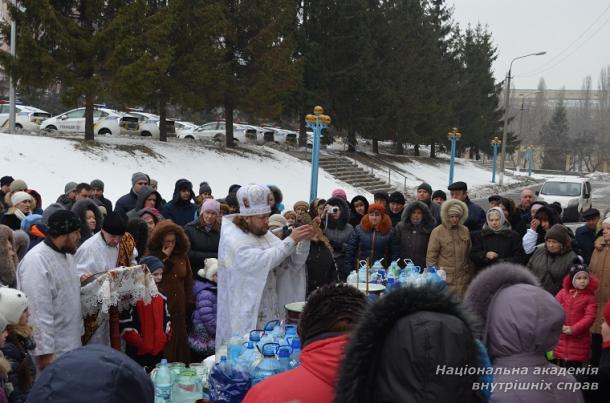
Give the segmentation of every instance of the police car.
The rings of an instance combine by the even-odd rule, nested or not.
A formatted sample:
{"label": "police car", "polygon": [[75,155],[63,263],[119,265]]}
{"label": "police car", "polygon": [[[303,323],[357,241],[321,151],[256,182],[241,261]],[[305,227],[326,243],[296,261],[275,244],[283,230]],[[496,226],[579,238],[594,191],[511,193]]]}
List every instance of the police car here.
{"label": "police car", "polygon": [[[16,105],[16,111],[15,128],[22,129],[28,131],[33,131],[38,130],[42,121],[51,117],[51,114],[35,107],[23,105]],[[2,103],[0,106],[0,127],[5,128],[9,128],[9,103]]]}
{"label": "police car", "polygon": [[[96,107],[93,112],[94,133],[100,135],[134,134],[138,132],[138,118],[132,115],[106,108]],[[77,108],[45,120],[40,125],[40,130],[69,132],[76,133],[85,133],[85,108]]]}

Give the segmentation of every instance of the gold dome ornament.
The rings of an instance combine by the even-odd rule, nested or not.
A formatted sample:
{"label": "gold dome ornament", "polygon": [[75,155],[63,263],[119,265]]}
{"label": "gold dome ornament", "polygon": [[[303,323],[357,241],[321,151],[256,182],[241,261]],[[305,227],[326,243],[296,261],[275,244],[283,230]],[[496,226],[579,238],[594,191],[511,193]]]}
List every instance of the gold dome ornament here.
{"label": "gold dome ornament", "polygon": [[316,106],[315,106],[313,111],[315,115],[320,115],[324,113],[324,108],[318,105]]}

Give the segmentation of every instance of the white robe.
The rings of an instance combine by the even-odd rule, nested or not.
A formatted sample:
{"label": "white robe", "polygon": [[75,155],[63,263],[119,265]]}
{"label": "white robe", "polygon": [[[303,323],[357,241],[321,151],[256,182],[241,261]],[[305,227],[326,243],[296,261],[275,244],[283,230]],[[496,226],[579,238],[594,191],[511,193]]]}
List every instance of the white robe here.
{"label": "white robe", "polygon": [[32,355],[37,356],[48,354],[55,354],[55,358],[81,346],[81,337],[83,333],[83,323],[81,314],[80,291],[80,283],[76,270],[74,259],[72,255],[58,252],[42,242],[27,253],[19,265],[17,271],[17,278],[18,288],[26,294],[29,302],[30,324],[34,330],[33,335],[36,345]]}
{"label": "white robe", "polygon": [[253,329],[262,327],[267,321],[284,317],[283,304],[304,299],[306,285],[304,280],[306,273],[305,263],[309,252],[309,242],[305,241],[299,246],[290,238],[280,240],[270,232],[261,237],[245,233],[231,221],[234,216],[225,216],[222,223],[218,255],[218,294],[216,343],[218,347],[227,339],[234,335],[243,335]]}
{"label": "white robe", "polygon": [[[104,240],[101,231],[96,234],[84,242],[78,249],[75,255],[76,269],[79,277],[86,273],[96,274],[116,268],[119,254],[119,246],[114,247],[108,246]],[[104,321],[98,327],[88,343],[89,344],[102,344],[108,346],[110,345],[109,329],[108,322]],[[136,265],[137,250],[134,249],[130,265]]]}

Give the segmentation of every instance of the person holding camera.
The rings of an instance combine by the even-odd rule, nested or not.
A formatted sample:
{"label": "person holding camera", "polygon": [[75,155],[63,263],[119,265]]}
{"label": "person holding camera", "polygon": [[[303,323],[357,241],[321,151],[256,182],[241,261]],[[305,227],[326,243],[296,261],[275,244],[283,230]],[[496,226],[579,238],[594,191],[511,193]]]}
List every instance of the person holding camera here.
{"label": "person holding camera", "polygon": [[345,261],[345,245],[354,231],[354,228],[349,224],[350,214],[349,204],[341,198],[337,197],[333,197],[327,200],[323,213],[320,217],[320,227],[323,228],[323,232],[330,242],[333,250],[333,258],[339,270],[338,276],[341,281],[346,281],[349,271],[342,270],[346,266]]}
{"label": "person holding camera", "polygon": [[352,234],[346,245],[345,252],[346,255],[345,266],[342,271],[348,273],[356,269],[359,261],[363,260],[367,260],[371,266],[375,261],[384,258],[383,262],[386,266],[392,256],[392,251],[393,229],[391,220],[382,204],[374,203],[369,206],[368,213],[363,218]]}

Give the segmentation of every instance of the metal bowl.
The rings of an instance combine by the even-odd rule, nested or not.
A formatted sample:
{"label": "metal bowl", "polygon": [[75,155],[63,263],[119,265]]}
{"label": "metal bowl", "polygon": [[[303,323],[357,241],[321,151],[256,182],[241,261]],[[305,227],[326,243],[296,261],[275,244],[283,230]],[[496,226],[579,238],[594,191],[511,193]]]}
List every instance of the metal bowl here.
{"label": "metal bowl", "polygon": [[305,301],[301,302],[295,302],[287,304],[284,306],[286,313],[286,322],[289,323],[297,324],[300,318],[300,314],[301,314],[305,305]]}

